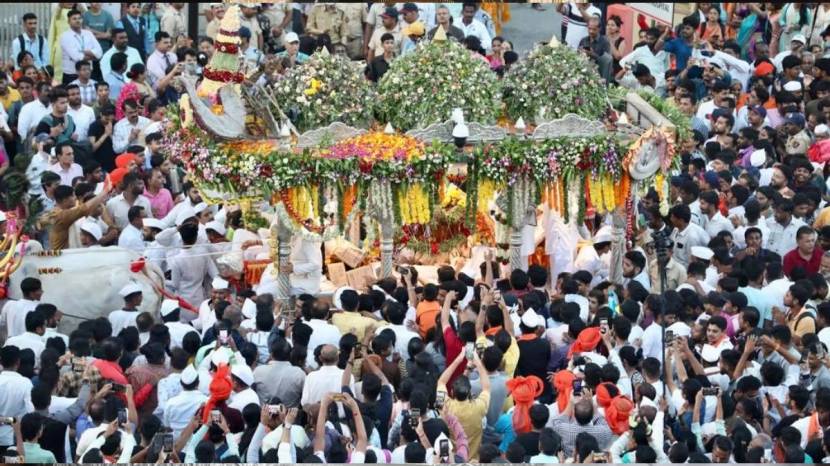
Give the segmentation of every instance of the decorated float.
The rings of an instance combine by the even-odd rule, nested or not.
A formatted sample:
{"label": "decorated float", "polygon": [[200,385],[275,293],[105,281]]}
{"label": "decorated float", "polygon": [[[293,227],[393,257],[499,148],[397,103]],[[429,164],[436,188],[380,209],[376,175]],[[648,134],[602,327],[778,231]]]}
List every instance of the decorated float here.
{"label": "decorated float", "polygon": [[[395,61],[375,89],[362,77],[362,70],[341,57],[319,52],[270,86],[253,85],[259,74],[243,78],[231,59],[220,54],[234,55],[238,19],[232,6],[221,25],[218,50],[201,83],[182,77],[186,93],[169,115],[164,145],[184,166],[206,201],[238,204],[247,212],[270,212],[270,258],[277,272],[287,264],[292,236],[302,235],[322,241],[346,238],[359,253],[349,266],[354,268],[380,258],[380,276],[393,275],[393,256],[407,252],[414,262],[448,256],[478,244],[497,246],[500,258],[515,268],[528,267],[521,253],[522,229],[536,223],[541,212],[578,224],[594,213],[613,215],[615,230],[614,262],[618,264],[632,235],[637,197],[652,186],[659,194],[663,210],[667,210],[669,172],[679,164],[675,147],[688,128],[666,103],[659,110],[638,93],[608,93],[590,60],[555,41],[538,47],[500,82],[482,59],[441,34]],[[289,296],[288,274],[279,274],[280,299]]]}

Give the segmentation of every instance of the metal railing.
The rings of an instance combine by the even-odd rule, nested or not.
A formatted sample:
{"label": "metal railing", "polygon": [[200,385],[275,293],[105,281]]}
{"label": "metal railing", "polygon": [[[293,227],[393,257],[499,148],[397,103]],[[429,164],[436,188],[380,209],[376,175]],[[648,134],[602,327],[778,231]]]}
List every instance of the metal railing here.
{"label": "metal railing", "polygon": [[26,13],[34,13],[38,19],[38,33],[42,34],[48,41],[48,31],[54,4],[47,2],[38,3],[34,2],[9,3],[4,2],[0,4],[0,57],[2,57],[4,62],[8,60],[15,61],[16,57],[11,57],[11,51],[12,43],[22,32],[22,16]]}

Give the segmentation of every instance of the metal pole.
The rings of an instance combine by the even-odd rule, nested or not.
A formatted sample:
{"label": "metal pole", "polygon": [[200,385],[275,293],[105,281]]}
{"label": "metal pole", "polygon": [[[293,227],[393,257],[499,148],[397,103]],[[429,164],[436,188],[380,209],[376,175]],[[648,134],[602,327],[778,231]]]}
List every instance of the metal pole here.
{"label": "metal pole", "polygon": [[284,306],[288,304],[291,296],[290,274],[285,271],[290,263],[291,245],[293,233],[289,227],[281,225],[278,229],[278,282],[278,295],[276,298],[282,302]]}
{"label": "metal pole", "polygon": [[[187,6],[188,10],[187,26],[188,30],[188,36],[196,42],[198,40],[199,26],[199,10],[200,2],[188,2]],[[194,45],[198,46],[198,42]]]}

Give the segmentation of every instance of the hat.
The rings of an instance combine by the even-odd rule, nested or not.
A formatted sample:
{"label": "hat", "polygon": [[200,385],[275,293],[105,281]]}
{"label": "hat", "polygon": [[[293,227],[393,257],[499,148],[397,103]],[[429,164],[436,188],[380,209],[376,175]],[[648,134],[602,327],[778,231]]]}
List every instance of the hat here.
{"label": "hat", "polygon": [[612,230],[610,226],[606,225],[599,229],[594,236],[594,243],[608,242],[612,241]]}
{"label": "hat", "polygon": [[710,291],[704,299],[704,304],[712,305],[719,308],[723,306],[727,302],[722,295],[715,291]]}
{"label": "hat", "polygon": [[44,143],[50,139],[50,137],[48,133],[41,133],[39,134],[38,134],[34,137],[34,141],[37,143]]}
{"label": "hat", "polygon": [[242,25],[239,29],[238,34],[240,38],[246,38],[250,39],[251,37],[251,30],[247,27]]}
{"label": "hat", "polygon": [[143,226],[145,227],[154,228],[159,230],[163,230],[165,229],[165,225],[164,224],[161,220],[154,218],[144,218],[143,221]]}
{"label": "hat", "polygon": [[829,127],[825,124],[820,124],[815,127],[814,134],[817,136],[830,136],[830,127]]}
{"label": "hat", "polygon": [[530,308],[524,312],[521,318],[521,323],[527,327],[532,328],[536,328],[543,325],[539,316],[532,308]]}
{"label": "hat", "polygon": [[802,45],[807,43],[805,36],[803,34],[799,33],[799,34],[794,35],[791,40],[791,42],[800,42]]}
{"label": "hat", "polygon": [[194,383],[198,378],[198,373],[192,364],[188,364],[186,368],[181,372],[180,379],[183,384],[189,385]]}
{"label": "hat", "polygon": [[803,128],[805,124],[805,120],[804,115],[798,112],[790,112],[785,115],[784,122],[785,124],[790,123],[788,124],[793,124],[799,127],[799,128]]}
{"label": "hat", "polygon": [[228,281],[222,278],[217,276],[212,280],[211,285],[212,289],[215,290],[229,289],[230,286]]}
{"label": "hat", "polygon": [[580,332],[576,340],[571,347],[568,353],[568,359],[575,353],[580,353],[594,350],[601,340],[601,336],[599,327],[587,327]]}
{"label": "hat", "polygon": [[244,364],[238,364],[231,366],[231,374],[244,383],[249,386],[253,385],[254,381],[254,376],[252,371],[248,365]]}
{"label": "hat", "polygon": [[168,316],[170,314],[179,309],[179,301],[172,299],[166,299],[162,301],[160,309],[160,313],[162,317]]}
{"label": "hat", "polygon": [[725,293],[724,297],[725,297],[726,301],[730,303],[739,309],[743,309],[748,305],[748,301],[746,296],[743,292],[733,292]]}
{"label": "hat", "polygon": [[130,281],[119,290],[119,295],[124,298],[128,297],[133,294],[138,293],[142,293],[142,288],[138,283]]}
{"label": "hat", "polygon": [[750,156],[750,164],[754,167],[758,168],[764,165],[766,161],[766,151],[763,149],[759,149],[752,152]]}
{"label": "hat", "polygon": [[701,351],[701,357],[704,362],[711,363],[717,363],[720,357],[722,350],[712,345],[707,343],[703,347]]}
{"label": "hat", "polygon": [[415,3],[407,2],[408,3],[404,3],[403,7],[401,9],[402,12],[407,11],[419,11],[418,7]]}
{"label": "hat", "polygon": [[288,32],[285,34],[284,41],[286,43],[290,43],[299,42],[299,36],[294,32]]}
{"label": "hat", "polygon": [[616,435],[620,435],[629,430],[629,417],[635,406],[633,402],[623,395],[619,395],[613,398],[605,410],[606,421],[612,432]]}
{"label": "hat", "polygon": [[197,211],[193,207],[187,206],[183,206],[176,216],[175,220],[175,224],[177,227],[182,225],[185,221],[191,218],[196,217]]}
{"label": "hat", "polygon": [[222,223],[214,220],[215,221],[208,222],[205,226],[206,230],[212,230],[219,234],[223,236],[226,234],[226,229]]}
{"label": "hat", "polygon": [[112,185],[119,185],[128,171],[126,168],[117,168],[112,171],[108,175]]}
{"label": "hat", "polygon": [[257,312],[256,304],[250,299],[246,297],[241,308],[241,312],[246,319],[255,319]]}
{"label": "hat", "polygon": [[347,290],[356,291],[354,288],[348,286],[344,286],[335,290],[332,299],[332,303],[337,310],[343,310],[341,302],[341,296],[343,292]]}
{"label": "hat", "polygon": [[[87,233],[93,237],[98,242],[101,238],[103,233],[99,225],[96,223],[89,221],[85,221],[80,226],[80,230]],[[2,219],[5,220],[5,217]]]}
{"label": "hat", "polygon": [[767,115],[767,111],[763,106],[759,105],[754,105],[756,106],[749,106],[749,111],[758,113],[761,117],[765,118]]}
{"label": "hat", "polygon": [[791,80],[784,84],[783,88],[785,91],[792,92],[797,92],[802,90],[802,86],[800,82],[795,80]]}
{"label": "hat", "polygon": [[424,23],[417,21],[407,26],[403,31],[402,30],[403,35],[410,36],[422,36],[426,33]]}
{"label": "hat", "polygon": [[116,167],[121,168],[125,168],[132,162],[136,162],[136,156],[131,153],[123,153],[115,158]]}
{"label": "hat", "polygon": [[387,7],[384,11],[380,16],[383,17],[392,17],[397,19],[398,17],[398,11],[396,8],[392,7]]}
{"label": "hat", "polygon": [[554,375],[553,385],[557,393],[557,402],[560,412],[564,413],[567,407],[573,387],[573,382],[576,378],[572,371],[565,370],[560,370]]}
{"label": "hat", "polygon": [[230,354],[222,347],[212,351],[210,360],[217,368],[221,364],[227,364],[230,359]]}
{"label": "hat", "polygon": [[210,207],[207,203],[203,202],[199,202],[201,203],[196,204],[193,208],[196,213],[201,213],[206,210]]}
{"label": "hat", "polygon": [[714,252],[710,248],[702,246],[693,246],[691,249],[691,255],[701,260],[710,261],[714,255]]}

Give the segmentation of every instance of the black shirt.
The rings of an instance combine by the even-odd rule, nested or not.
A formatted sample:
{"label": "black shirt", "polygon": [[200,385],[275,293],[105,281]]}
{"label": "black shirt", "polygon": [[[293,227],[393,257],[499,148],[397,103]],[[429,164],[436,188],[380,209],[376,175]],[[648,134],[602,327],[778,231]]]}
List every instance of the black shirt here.
{"label": "black shirt", "polygon": [[524,447],[525,451],[525,455],[526,459],[539,454],[539,444],[540,432],[531,431],[524,433],[520,434],[517,436],[515,441]]}
{"label": "black shirt", "polygon": [[[93,154],[93,158],[99,163],[104,171],[109,172],[115,169],[115,154],[112,143],[112,136],[110,135]],[[97,120],[91,124],[88,133],[88,135],[98,139],[104,134],[105,130],[104,125],[98,120]]]}
{"label": "black shirt", "polygon": [[367,78],[374,82],[378,82],[382,77],[388,70],[390,65],[389,64],[382,55],[374,58],[367,68]]}

